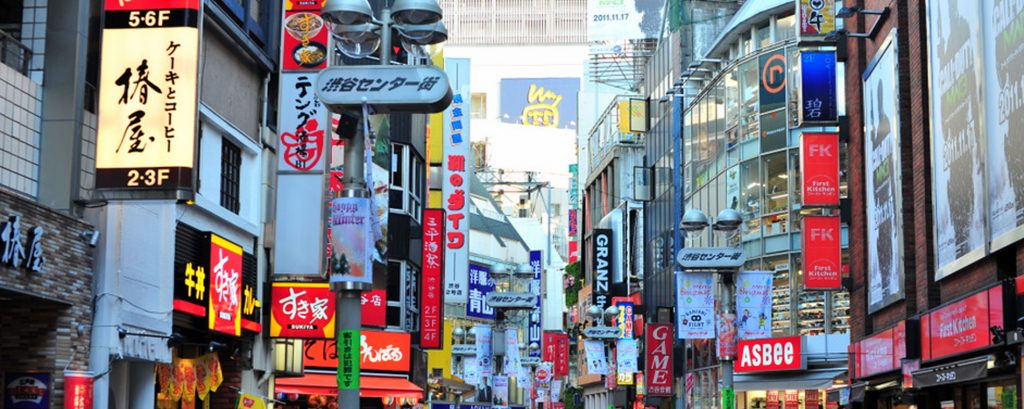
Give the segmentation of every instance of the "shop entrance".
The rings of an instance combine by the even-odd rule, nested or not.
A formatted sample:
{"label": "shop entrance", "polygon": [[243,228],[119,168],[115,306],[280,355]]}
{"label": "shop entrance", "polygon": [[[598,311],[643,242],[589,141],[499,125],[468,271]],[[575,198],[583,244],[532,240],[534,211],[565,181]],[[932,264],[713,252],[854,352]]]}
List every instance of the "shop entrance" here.
{"label": "shop entrance", "polygon": [[[0,386],[0,394],[6,399],[33,399],[31,395],[34,391],[46,393],[39,399],[45,399],[53,405],[54,399],[53,391],[58,384],[62,384],[63,374],[63,366],[57,367],[57,361],[66,362],[74,356],[88,356],[87,346],[72,345],[70,332],[74,331],[68,311],[70,305],[58,303],[42,298],[0,289],[0,332]],[[25,386],[16,390],[7,387],[13,382]],[[19,396],[12,395],[19,392]]]}

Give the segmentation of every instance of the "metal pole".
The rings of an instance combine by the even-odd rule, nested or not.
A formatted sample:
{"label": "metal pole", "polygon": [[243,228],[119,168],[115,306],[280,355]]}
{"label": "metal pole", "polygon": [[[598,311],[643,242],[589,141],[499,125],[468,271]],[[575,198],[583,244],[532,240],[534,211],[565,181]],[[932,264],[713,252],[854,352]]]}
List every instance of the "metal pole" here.
{"label": "metal pole", "polygon": [[[731,271],[721,273],[721,281],[723,286],[721,306],[723,316],[735,316],[735,300],[734,302],[735,284],[732,270]],[[723,399],[723,409],[734,409],[735,398],[734,391],[734,357],[725,357],[721,358],[722,372],[723,397],[728,393],[732,398],[727,401],[732,403],[729,407],[725,407],[727,402]],[[731,344],[735,345],[735,340],[731,340]]]}
{"label": "metal pole", "polygon": [[391,13],[390,9],[386,8],[382,10],[381,17],[382,24],[381,33],[381,38],[380,61],[381,65],[387,66],[390,65],[391,57],[391,44],[392,40],[391,35]]}

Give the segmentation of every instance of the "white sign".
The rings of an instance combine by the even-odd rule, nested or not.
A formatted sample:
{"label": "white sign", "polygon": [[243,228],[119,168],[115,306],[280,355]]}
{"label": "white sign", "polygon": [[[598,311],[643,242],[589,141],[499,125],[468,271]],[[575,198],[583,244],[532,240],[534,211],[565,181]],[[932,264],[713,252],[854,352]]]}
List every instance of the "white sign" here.
{"label": "white sign", "polygon": [[334,111],[360,111],[363,104],[369,104],[376,113],[399,112],[434,113],[441,112],[453,101],[447,75],[442,71],[432,66],[389,66],[367,65],[365,66],[342,66],[330,67],[321,71],[316,82],[316,94],[324,103]]}
{"label": "white sign", "polygon": [[[476,360],[481,378],[489,378],[493,375],[492,334],[491,325],[476,324],[474,327],[476,338]],[[478,386],[482,386],[480,383]]]}
{"label": "white sign", "polygon": [[586,363],[587,363],[587,374],[608,375],[608,363],[606,359],[604,345],[603,341],[589,340],[584,341]]}
{"label": "white sign", "polygon": [[469,262],[470,186],[472,166],[470,154],[470,107],[468,78],[469,64],[466,59],[446,59],[445,67],[448,72],[459,73],[453,76],[453,83],[460,89],[454,95],[451,106],[443,113],[444,125],[442,147],[442,202],[444,207],[446,220],[444,244],[445,248],[444,301],[450,303],[464,304],[468,302],[468,276]]}
{"label": "white sign", "polygon": [[631,379],[634,373],[639,372],[638,365],[638,352],[637,341],[634,339],[620,339],[616,341],[616,350],[617,372],[620,377],[627,376]]}
{"label": "white sign", "polygon": [[452,355],[474,355],[475,357],[476,351],[476,345],[470,344],[460,344],[452,346]]}
{"label": "white sign", "polygon": [[773,272],[769,271],[741,271],[736,278],[736,309],[737,313],[736,326],[738,339],[752,339],[767,338],[771,336]]}
{"label": "white sign", "polygon": [[715,302],[713,273],[676,272],[677,331],[679,339],[711,339],[715,337]]}
{"label": "white sign", "polygon": [[677,261],[680,266],[689,269],[698,269],[702,268],[715,269],[739,268],[744,264],[746,257],[742,249],[732,248],[683,248],[677,254]]}
{"label": "white sign", "polygon": [[621,330],[617,327],[604,326],[600,327],[589,327],[584,329],[583,333],[585,337],[599,339],[614,339],[619,337]]}
{"label": "white sign", "polygon": [[331,200],[331,214],[330,218],[331,234],[331,258],[328,262],[328,271],[330,275],[330,283],[346,282],[372,284],[372,253],[374,246],[374,238],[371,229],[371,203],[369,198],[344,197]]}
{"label": "white sign", "polygon": [[503,293],[493,292],[486,295],[486,304],[491,307],[495,308],[514,309],[533,309],[537,301],[537,295],[529,293]]}
{"label": "white sign", "polygon": [[661,16],[662,2],[637,0],[587,0],[587,34],[589,42],[631,40],[655,38],[661,26]]}

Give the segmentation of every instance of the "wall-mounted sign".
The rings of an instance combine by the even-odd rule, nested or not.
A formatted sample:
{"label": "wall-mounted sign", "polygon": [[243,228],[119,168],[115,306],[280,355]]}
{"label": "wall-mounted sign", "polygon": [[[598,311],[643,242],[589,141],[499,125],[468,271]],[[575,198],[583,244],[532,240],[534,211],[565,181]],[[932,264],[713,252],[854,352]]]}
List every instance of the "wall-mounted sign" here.
{"label": "wall-mounted sign", "polygon": [[[451,106],[444,115],[445,126],[443,139],[442,200],[446,214],[444,246],[445,250],[444,291],[444,301],[463,304],[468,302],[468,282],[469,232],[469,188],[471,175],[469,122],[470,103],[462,97],[467,94],[464,89],[454,95]],[[447,68],[455,69],[454,63],[451,67],[446,63]]]}
{"label": "wall-mounted sign", "polygon": [[281,61],[283,70],[320,70],[327,67],[329,28],[325,27],[324,21],[320,14],[312,11],[284,11],[283,27],[282,54]]}
{"label": "wall-mounted sign", "polygon": [[[466,316],[490,320],[494,320],[496,316],[494,307],[497,306],[501,307],[500,302],[494,299],[488,299],[488,296],[495,292],[495,281],[491,279],[488,267],[474,264],[470,264],[469,275],[469,287],[468,296],[469,300],[466,306]],[[492,301],[497,304],[491,304]]]}
{"label": "wall-mounted sign", "polygon": [[647,392],[649,396],[673,396],[673,336],[672,324],[658,323],[649,323],[646,328],[646,354],[645,377],[647,384]]}
{"label": "wall-mounted sign", "polygon": [[837,94],[836,56],[834,51],[811,51],[805,50],[800,52],[800,78],[798,120],[801,125],[816,124],[834,124],[838,119]]}
{"label": "wall-mounted sign", "polygon": [[210,276],[210,291],[208,317],[210,329],[216,331],[237,336],[241,335],[242,285],[242,248],[235,244],[215,234],[210,233],[210,262],[208,272]]}
{"label": "wall-mounted sign", "polygon": [[614,259],[612,249],[612,229],[593,229],[592,237],[593,247],[593,270],[592,274],[593,280],[592,298],[591,303],[603,309],[607,307],[609,302],[611,278],[610,275],[613,268]]}
{"label": "wall-mounted sign", "polygon": [[838,289],[842,287],[841,256],[841,235],[840,218],[836,216],[804,216],[802,220],[802,249],[804,264],[804,289]]}
{"label": "wall-mounted sign", "polygon": [[896,326],[876,333],[854,344],[855,360],[855,378],[861,378],[868,377],[900,368],[902,359],[906,357],[906,321],[902,321]]}
{"label": "wall-mounted sign", "polygon": [[806,357],[803,353],[803,339],[798,336],[748,340],[740,340],[738,344],[739,353],[735,369],[736,373],[745,372],[777,371],[794,370],[801,370],[806,368]]}
{"label": "wall-mounted sign", "polygon": [[797,7],[796,14],[799,19],[799,23],[797,27],[798,38],[804,40],[823,39],[825,35],[835,30],[835,0],[797,0]]}
{"label": "wall-mounted sign", "polygon": [[530,265],[533,270],[533,277],[530,283],[530,291],[534,294],[538,294],[535,298],[533,310],[530,315],[527,336],[528,356],[535,357],[540,357],[542,354],[542,316],[541,297],[538,295],[542,293],[542,252],[539,250],[532,250],[529,254],[529,261]]}
{"label": "wall-mounted sign", "polygon": [[635,133],[646,133],[649,129],[648,100],[643,98],[628,98],[630,99],[618,102],[618,115],[617,119],[619,132],[624,134]]}
{"label": "wall-mounted sign", "polygon": [[[626,301],[613,300],[613,304],[617,306],[619,311],[618,315],[613,318],[613,325],[620,329],[619,339],[632,339],[634,336],[633,324],[634,318],[634,303]],[[617,299],[622,297],[613,297]]]}
{"label": "wall-mounted sign", "polygon": [[[278,166],[281,171],[294,172],[311,172],[322,175],[329,157],[327,151],[329,140],[329,112],[321,103],[314,91],[314,83],[317,77],[314,72],[301,72],[281,74],[281,98],[279,125],[281,130]],[[313,15],[313,13],[301,12],[305,15]]]}
{"label": "wall-mounted sign", "polygon": [[[359,333],[360,337],[357,343],[359,354],[359,369],[366,371],[409,372],[411,335],[404,332],[397,332],[364,330]],[[304,345],[304,365],[308,368],[326,368],[333,369],[337,368],[338,362],[335,340],[305,340]]]}
{"label": "wall-mounted sign", "polygon": [[271,319],[270,336],[286,338],[310,338],[321,339],[334,337],[335,295],[329,288],[329,283],[296,283],[276,282],[272,284],[271,297]]}
{"label": "wall-mounted sign", "polygon": [[96,152],[96,189],[158,190],[193,190],[196,133],[199,22],[202,18],[202,3],[194,0],[169,0],[157,2],[132,2],[106,0],[98,99],[99,115]]}
{"label": "wall-mounted sign", "polygon": [[492,292],[486,295],[486,304],[491,308],[514,309],[534,309],[538,296],[532,293],[519,293],[497,292]]}
{"label": "wall-mounted sign", "polygon": [[372,263],[375,239],[371,229],[372,204],[370,199],[354,197],[342,197],[331,200],[330,226],[331,230],[331,255],[328,268],[331,283],[351,282],[372,285],[373,279]]}
{"label": "wall-mounted sign", "polygon": [[544,332],[543,349],[543,353],[542,357],[543,361],[552,362],[553,366],[553,372],[555,376],[567,376],[569,372],[569,338],[568,334],[553,332]]}
{"label": "wall-mounted sign", "polygon": [[501,101],[499,118],[500,122],[548,128],[577,129],[577,109],[580,84],[579,78],[518,78],[516,79],[502,79],[500,86]]}
{"label": "wall-mounted sign", "polygon": [[32,272],[40,272],[45,261],[45,257],[43,254],[42,239],[45,231],[39,226],[32,227],[27,230],[27,238],[22,240],[20,216],[10,216],[7,222],[0,223],[0,265],[5,265],[14,268],[23,268]]}
{"label": "wall-mounted sign", "polygon": [[361,317],[363,326],[372,326],[383,327],[387,325],[386,320],[387,295],[385,290],[373,290],[361,292]]}
{"label": "wall-mounted sign", "polygon": [[759,58],[759,79],[760,83],[759,90],[759,109],[762,114],[785,106],[786,98],[786,89],[787,67],[785,49],[780,49],[768,53],[762,54]]}
{"label": "wall-mounted sign", "polygon": [[213,233],[199,231],[179,223],[176,240],[188,244],[175,247],[174,292],[173,310],[205,319],[205,325],[211,330],[237,336],[244,330],[259,332],[263,329],[260,320],[262,303],[257,288],[257,270],[252,256],[244,254],[241,247]]}
{"label": "wall-mounted sign", "polygon": [[960,354],[992,345],[992,338],[990,334],[990,327],[1004,327],[1003,316],[1004,311],[1002,285],[999,285],[973,295],[967,298],[936,309],[921,317],[920,321],[921,345],[921,361],[929,361]]}
{"label": "wall-mounted sign", "polygon": [[579,250],[579,242],[575,240],[569,242],[569,264],[579,261],[580,257]]}
{"label": "wall-mounted sign", "polygon": [[443,112],[453,100],[447,74],[433,66],[392,66],[386,67],[375,65],[372,66],[346,66],[330,67],[319,72],[316,83],[316,93],[320,100],[334,112],[349,111],[361,111],[363,104],[369,104],[375,113],[402,112],[431,113]]}
{"label": "wall-mounted sign", "polygon": [[88,409],[93,408],[94,378],[90,372],[72,371],[64,371],[64,409]]}
{"label": "wall-mounted sign", "polygon": [[8,372],[4,374],[4,407],[18,409],[50,409],[49,403],[51,394],[51,377],[49,373],[37,372],[21,373],[23,372]]}
{"label": "wall-mounted sign", "polygon": [[420,314],[420,347],[426,349],[436,349],[442,347],[442,332],[444,327],[442,306],[444,301],[442,292],[444,280],[444,209],[425,209],[423,213],[423,257],[422,286]]}
{"label": "wall-mounted sign", "polygon": [[801,192],[804,206],[839,206],[839,147],[838,134],[832,133],[802,133],[801,138],[800,168],[802,173],[801,182]]}

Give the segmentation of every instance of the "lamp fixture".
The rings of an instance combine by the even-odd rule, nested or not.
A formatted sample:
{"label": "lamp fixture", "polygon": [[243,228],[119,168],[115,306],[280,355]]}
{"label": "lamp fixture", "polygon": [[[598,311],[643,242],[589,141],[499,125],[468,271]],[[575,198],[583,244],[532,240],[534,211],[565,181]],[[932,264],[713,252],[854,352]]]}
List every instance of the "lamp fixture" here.
{"label": "lamp fixture", "polygon": [[438,22],[442,19],[442,10],[435,0],[396,0],[391,8],[392,16],[396,23],[403,24],[430,24]]}
{"label": "lamp fixture", "polygon": [[888,6],[881,9],[864,9],[858,6],[842,7],[836,14],[836,18],[846,19],[853,18],[858,14],[878,16],[867,33],[860,33],[850,32],[845,29],[841,29],[828,33],[823,39],[830,42],[842,40],[848,37],[869,39],[874,37],[880,27],[888,16],[890,10]]}
{"label": "lamp fixture", "polygon": [[421,46],[441,43],[448,39],[448,32],[441,20],[442,16],[440,7],[435,0],[396,0],[392,7],[383,11],[381,20],[375,19],[368,0],[328,0],[323,9],[322,15],[331,24],[333,36],[338,39],[338,51],[351,58],[359,59],[368,57],[380,48],[381,52],[381,64],[389,64],[392,43],[391,34],[394,29],[403,48],[408,51],[414,50],[417,45]]}
{"label": "lamp fixture", "polygon": [[373,12],[368,0],[327,0],[323,8],[322,15],[329,22],[335,25],[353,25],[367,23],[373,21]]}

